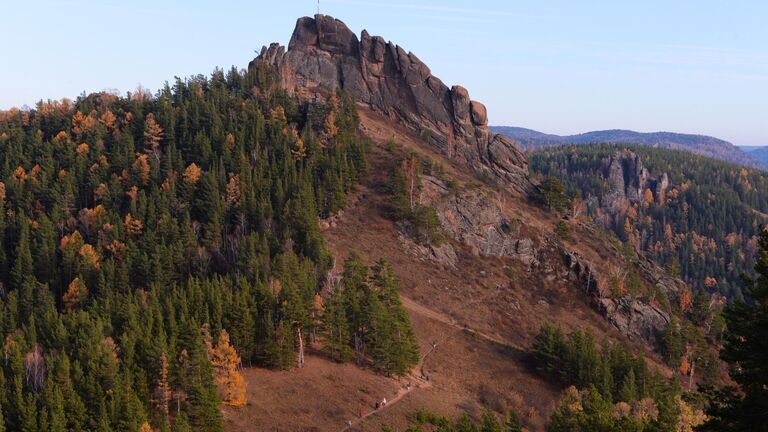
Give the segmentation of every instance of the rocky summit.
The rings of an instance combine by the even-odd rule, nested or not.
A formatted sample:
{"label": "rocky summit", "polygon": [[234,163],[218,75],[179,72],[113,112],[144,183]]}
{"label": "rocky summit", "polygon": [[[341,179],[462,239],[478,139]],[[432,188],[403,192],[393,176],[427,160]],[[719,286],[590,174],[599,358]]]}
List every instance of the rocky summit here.
{"label": "rocky summit", "polygon": [[470,167],[476,174],[493,179],[514,191],[528,193],[533,185],[527,175],[527,162],[523,153],[515,143],[505,136],[491,132],[487,125],[487,110],[483,104],[470,99],[468,91],[459,85],[448,87],[438,78],[432,75],[430,69],[412,53],[378,36],[371,36],[364,30],[359,38],[341,21],[329,16],[317,15],[298,19],[287,50],[276,42],[262,49],[260,54],[249,66],[260,61],[277,68],[282,87],[291,94],[307,98],[324,97],[340,89],[351,94],[357,102],[393,120],[417,133],[434,148],[452,160]]}

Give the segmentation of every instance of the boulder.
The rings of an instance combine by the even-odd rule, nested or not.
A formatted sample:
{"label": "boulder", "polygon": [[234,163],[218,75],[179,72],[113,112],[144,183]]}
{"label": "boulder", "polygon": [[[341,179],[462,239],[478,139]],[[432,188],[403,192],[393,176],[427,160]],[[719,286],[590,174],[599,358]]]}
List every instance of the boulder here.
{"label": "boulder", "polygon": [[475,101],[470,101],[470,107],[472,116],[472,120],[475,125],[480,126],[487,126],[487,112],[486,108],[482,103]]}

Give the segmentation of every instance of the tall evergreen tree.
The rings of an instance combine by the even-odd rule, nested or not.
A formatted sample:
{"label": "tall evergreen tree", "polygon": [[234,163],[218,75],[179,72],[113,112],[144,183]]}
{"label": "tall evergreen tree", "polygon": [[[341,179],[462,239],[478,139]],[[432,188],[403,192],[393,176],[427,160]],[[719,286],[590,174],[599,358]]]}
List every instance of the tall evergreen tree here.
{"label": "tall evergreen tree", "polygon": [[712,431],[768,431],[768,346],[766,342],[768,338],[768,230],[764,229],[759,240],[760,247],[756,259],[755,270],[759,276],[752,281],[748,293],[750,302],[736,302],[725,310],[726,330],[720,357],[730,365],[730,375],[739,386],[738,390],[730,386],[712,394],[708,411],[709,419],[701,429]]}

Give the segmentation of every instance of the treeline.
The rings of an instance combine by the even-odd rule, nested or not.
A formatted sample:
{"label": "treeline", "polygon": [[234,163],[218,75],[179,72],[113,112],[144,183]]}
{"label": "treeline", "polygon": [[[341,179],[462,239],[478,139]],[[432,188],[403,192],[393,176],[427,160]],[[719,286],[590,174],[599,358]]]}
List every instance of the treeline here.
{"label": "treeline", "polygon": [[[123,97],[107,93],[84,95],[74,101],[42,101],[31,111],[11,110],[0,113],[0,339],[0,431],[135,431],[152,427],[164,430],[220,431],[219,402],[242,405],[246,386],[238,372],[242,363],[277,368],[293,367],[304,342],[338,321],[325,321],[317,288],[333,262],[319,231],[318,217],[332,214],[345,206],[345,196],[366,173],[366,145],[356,134],[358,119],[352,99],[340,93],[323,102],[303,104],[270,85],[272,71],[260,64],[248,71],[233,70],[176,81],[152,95],[142,89]],[[364,347],[363,356],[384,372],[401,373],[414,364],[415,350],[409,324],[398,303],[394,278],[387,264],[377,262],[370,282],[353,270],[330,302],[344,303],[350,346]],[[366,312],[378,312],[377,318],[362,322],[351,309],[363,297],[368,302]]]}
{"label": "treeline", "polygon": [[408,316],[399,297],[398,281],[389,263],[380,259],[370,269],[365,265],[359,254],[353,252],[345,263],[342,282],[329,297],[324,305],[323,321],[322,325],[324,346],[334,360],[341,362],[351,361],[354,357],[359,364],[369,360],[375,369],[387,374],[405,375],[419,362],[419,349]]}
{"label": "treeline", "polygon": [[591,332],[576,330],[566,335],[560,328],[545,323],[536,338],[533,348],[533,355],[537,366],[544,375],[571,387],[550,420],[549,431],[599,430],[612,431],[676,431],[680,427],[700,421],[694,409],[681,399],[681,389],[676,380],[667,379],[657,370],[652,370],[641,355],[635,355],[618,345],[610,345],[605,342],[598,346]]}
{"label": "treeline", "polygon": [[[413,153],[409,153],[392,168],[387,186],[388,200],[388,213],[391,218],[400,223],[405,232],[417,242],[424,244],[439,245],[444,239],[440,220],[434,207],[421,203],[419,198],[422,186],[421,181],[422,174],[431,175],[442,175],[442,167],[427,159],[423,160]],[[395,143],[390,143],[392,147]]]}
{"label": "treeline", "polygon": [[621,239],[634,241],[644,253],[683,278],[689,285],[737,299],[742,298],[740,274],[751,274],[754,254],[757,249],[757,237],[768,212],[768,179],[763,171],[744,168],[736,165],[680,151],[642,146],[601,144],[546,148],[528,154],[531,170],[544,176],[555,176],[563,183],[570,194],[581,199],[590,216],[599,217],[604,210],[592,203],[594,199],[599,204],[609,191],[609,183],[603,178],[607,160],[618,152],[627,148],[639,155],[652,178],[658,178],[664,173],[668,173],[670,185],[663,197],[655,196],[656,191],[645,190],[642,200],[627,210],[626,218],[614,227]]}

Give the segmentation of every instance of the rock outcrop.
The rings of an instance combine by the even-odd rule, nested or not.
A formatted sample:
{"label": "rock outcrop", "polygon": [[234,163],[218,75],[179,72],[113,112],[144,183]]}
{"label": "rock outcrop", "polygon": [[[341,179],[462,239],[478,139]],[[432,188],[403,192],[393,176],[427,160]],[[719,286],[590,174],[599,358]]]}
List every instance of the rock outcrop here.
{"label": "rock outcrop", "polygon": [[[661,338],[670,321],[670,314],[660,307],[656,301],[645,301],[626,295],[619,297],[609,295],[610,289],[600,284],[606,284],[607,279],[587,261],[576,253],[565,252],[564,259],[571,272],[577,279],[585,292],[591,296],[598,310],[610,324],[623,334],[635,339],[641,339],[656,347],[661,346]],[[638,269],[643,279],[655,288],[669,303],[675,303],[679,301],[679,294],[684,288],[684,281],[667,276],[664,271],[651,261],[643,257],[639,257]]]}
{"label": "rock outcrop", "polygon": [[277,44],[262,48],[261,53],[252,63],[263,62],[277,68],[281,85],[290,93],[309,98],[327,95],[341,89],[351,94],[361,104],[400,123],[419,135],[433,147],[451,159],[470,167],[478,174],[483,174],[514,190],[526,193],[533,187],[527,173],[527,161],[522,151],[508,137],[490,132],[487,125],[487,112],[484,105],[470,99],[468,91],[460,86],[447,87],[441,80],[431,74],[430,69],[413,54],[379,36],[371,36],[364,30],[359,39],[342,21],[324,15],[299,18],[287,49]]}
{"label": "rock outcrop", "polygon": [[[623,220],[629,205],[642,201],[646,190],[650,190],[656,202],[664,203],[666,191],[669,186],[669,180],[666,172],[658,178],[651,178],[649,172],[644,166],[640,157],[634,152],[625,150],[619,152],[604,161],[603,175],[609,187],[607,193],[601,198],[599,205],[607,219],[600,222],[607,227],[617,229],[623,229]],[[598,203],[592,202],[593,205]]]}
{"label": "rock outcrop", "polygon": [[422,179],[421,191],[419,199],[420,203],[435,207],[443,230],[455,240],[466,245],[477,255],[492,256],[505,256],[516,258],[530,269],[539,265],[539,252],[534,240],[523,235],[521,231],[521,222],[507,218],[501,206],[496,199],[480,189],[472,189],[457,193],[450,193],[441,180],[425,175]]}

